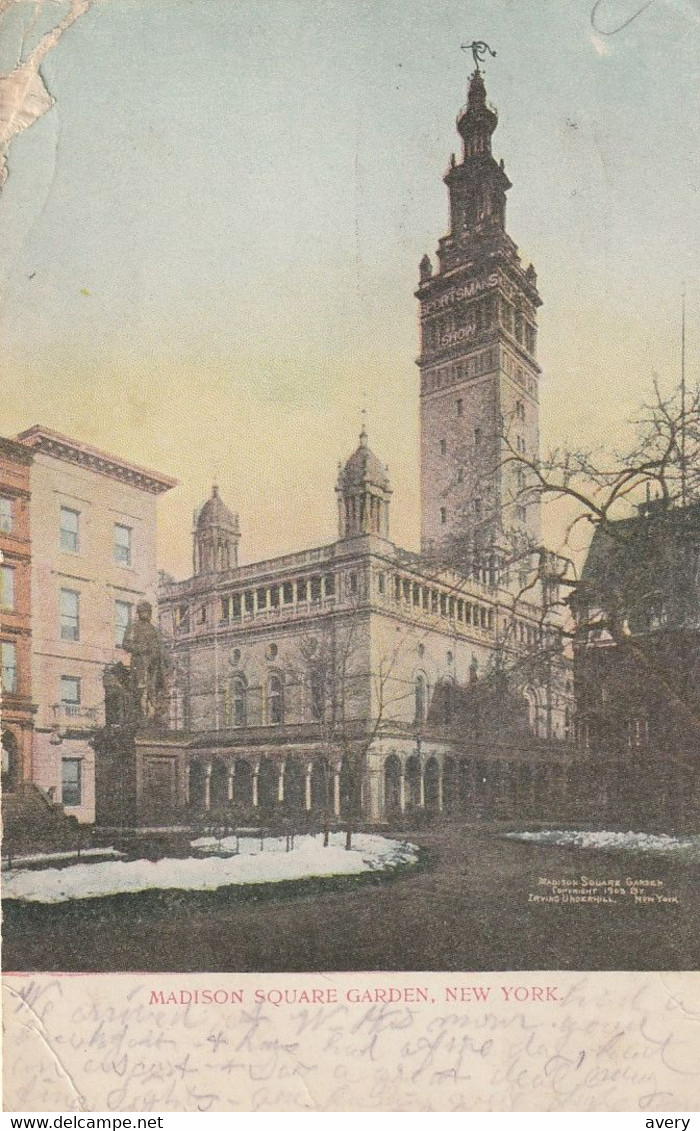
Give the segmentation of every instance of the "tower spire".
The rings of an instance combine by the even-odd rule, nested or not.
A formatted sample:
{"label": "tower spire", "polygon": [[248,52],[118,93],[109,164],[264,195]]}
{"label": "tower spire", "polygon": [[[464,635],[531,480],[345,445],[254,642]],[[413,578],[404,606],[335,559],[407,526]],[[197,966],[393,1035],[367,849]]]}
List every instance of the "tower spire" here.
{"label": "tower spire", "polygon": [[452,160],[443,179],[449,191],[450,230],[439,242],[437,270],[426,256],[422,260],[417,294],[421,307],[421,474],[422,546],[453,546],[472,556],[482,576],[506,543],[538,545],[540,540],[539,502],[524,492],[524,480],[510,468],[503,473],[504,453],[499,421],[511,422],[519,452],[538,458],[538,382],[540,370],[536,360],[536,312],[540,304],[534,269],[523,267],[515,244],[506,231],[506,193],[512,187],[503,166],[492,154],[492,137],[499,121],[496,109],[488,103],[481,61],[495,52],[481,40],[463,46],[473,54],[475,67],[469,78],[467,101],[457,117],[457,128],[463,143],[462,158]]}

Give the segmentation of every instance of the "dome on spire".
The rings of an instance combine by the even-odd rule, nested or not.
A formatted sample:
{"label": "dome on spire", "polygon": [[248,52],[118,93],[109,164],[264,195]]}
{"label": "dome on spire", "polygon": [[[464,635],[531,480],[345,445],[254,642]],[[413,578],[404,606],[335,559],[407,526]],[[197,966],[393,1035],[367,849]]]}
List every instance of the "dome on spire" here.
{"label": "dome on spire", "polygon": [[368,447],[366,428],[363,423],[359,445],[344,465],[340,465],[336,488],[339,510],[339,533],[341,539],[368,534],[388,538],[389,524],[389,503],[392,492],[386,467]]}
{"label": "dome on spire", "polygon": [[238,546],[240,538],[239,517],[227,507],[220,497],[217,484],[212,486],[212,494],[194,515],[193,548],[193,561],[195,574],[221,572],[235,567],[238,562]]}
{"label": "dome on spire", "polygon": [[198,531],[208,526],[216,526],[228,529],[236,529],[238,525],[238,517],[231,512],[220,497],[218,485],[213,484],[211,497],[201,506],[197,515],[196,524]]}
{"label": "dome on spire", "polygon": [[350,490],[364,484],[370,484],[377,487],[383,491],[389,490],[389,479],[386,467],[372,451],[368,446],[367,432],[363,426],[360,436],[360,444],[339,471],[338,485],[340,489]]}
{"label": "dome on spire", "polygon": [[490,152],[490,139],[498,124],[498,115],[494,108],[487,102],[485,85],[481,71],[477,68],[471,76],[468,89],[467,104],[458,115],[457,128],[465,143],[465,156],[481,156]]}

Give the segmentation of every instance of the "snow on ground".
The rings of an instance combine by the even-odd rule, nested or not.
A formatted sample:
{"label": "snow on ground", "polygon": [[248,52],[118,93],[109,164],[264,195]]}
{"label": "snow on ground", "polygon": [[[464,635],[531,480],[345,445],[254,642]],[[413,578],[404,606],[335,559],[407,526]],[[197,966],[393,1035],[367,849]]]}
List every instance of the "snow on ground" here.
{"label": "snow on ground", "polygon": [[[369,871],[385,871],[402,864],[416,863],[418,850],[414,845],[367,834],[353,834],[351,851],[344,848],[345,834],[331,834],[331,843],[324,849],[321,836],[298,836],[293,851],[285,852],[285,838],[266,838],[262,852],[259,838],[240,838],[240,854],[228,856],[203,856],[178,859],[111,861],[77,864],[59,869],[51,868],[27,871],[13,868],[4,874],[3,885],[4,899],[51,903],[148,890],[212,890],[231,885],[252,884],[296,880],[315,876],[354,875]],[[201,838],[195,845],[202,848],[202,840],[217,846],[219,842],[213,838]]]}
{"label": "snow on ground", "polygon": [[676,856],[685,860],[700,862],[700,836],[676,837],[664,834],[654,834],[635,832],[556,830],[513,832],[505,834],[508,838],[529,842],[590,849],[621,851],[629,851]]}
{"label": "snow on ground", "polygon": [[12,866],[54,861],[70,860],[80,855],[81,859],[85,857],[117,858],[125,855],[112,847],[102,848],[94,847],[93,848],[81,849],[79,853],[77,849],[51,853],[40,853],[25,855],[12,856]]}

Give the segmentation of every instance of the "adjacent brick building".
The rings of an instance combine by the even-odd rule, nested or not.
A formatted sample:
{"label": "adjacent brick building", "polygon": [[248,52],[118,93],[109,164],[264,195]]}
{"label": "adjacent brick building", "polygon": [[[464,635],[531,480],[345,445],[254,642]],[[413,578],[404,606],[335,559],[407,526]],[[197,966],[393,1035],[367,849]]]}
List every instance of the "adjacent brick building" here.
{"label": "adjacent brick building", "polygon": [[80,821],[94,821],[94,751],[90,741],[104,721],[103,672],[105,665],[125,657],[118,647],[139,599],[156,599],[156,502],[159,495],[176,484],[175,480],[38,425],[18,435],[16,445],[31,464],[31,502],[32,548],[31,585],[33,623],[31,664],[33,689],[37,707],[34,736],[33,777],[36,784]]}
{"label": "adjacent brick building", "polygon": [[34,714],[32,699],[32,671],[31,656],[32,634],[30,491],[30,472],[33,456],[22,444],[0,437],[0,650],[2,666],[0,685],[0,722],[2,741],[2,791],[14,791],[22,782],[32,780],[32,733]]}

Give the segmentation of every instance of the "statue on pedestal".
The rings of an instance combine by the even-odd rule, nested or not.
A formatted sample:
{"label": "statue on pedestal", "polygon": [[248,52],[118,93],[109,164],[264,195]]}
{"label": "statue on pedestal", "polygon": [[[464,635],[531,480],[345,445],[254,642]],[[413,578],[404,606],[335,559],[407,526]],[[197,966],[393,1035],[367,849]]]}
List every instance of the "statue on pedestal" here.
{"label": "statue on pedestal", "polygon": [[129,675],[130,715],[136,723],[156,719],[162,715],[166,690],[166,658],[159,630],[151,623],[152,605],[143,599],[136,607],[136,619],[127,627],[121,647],[130,654],[131,660]]}

